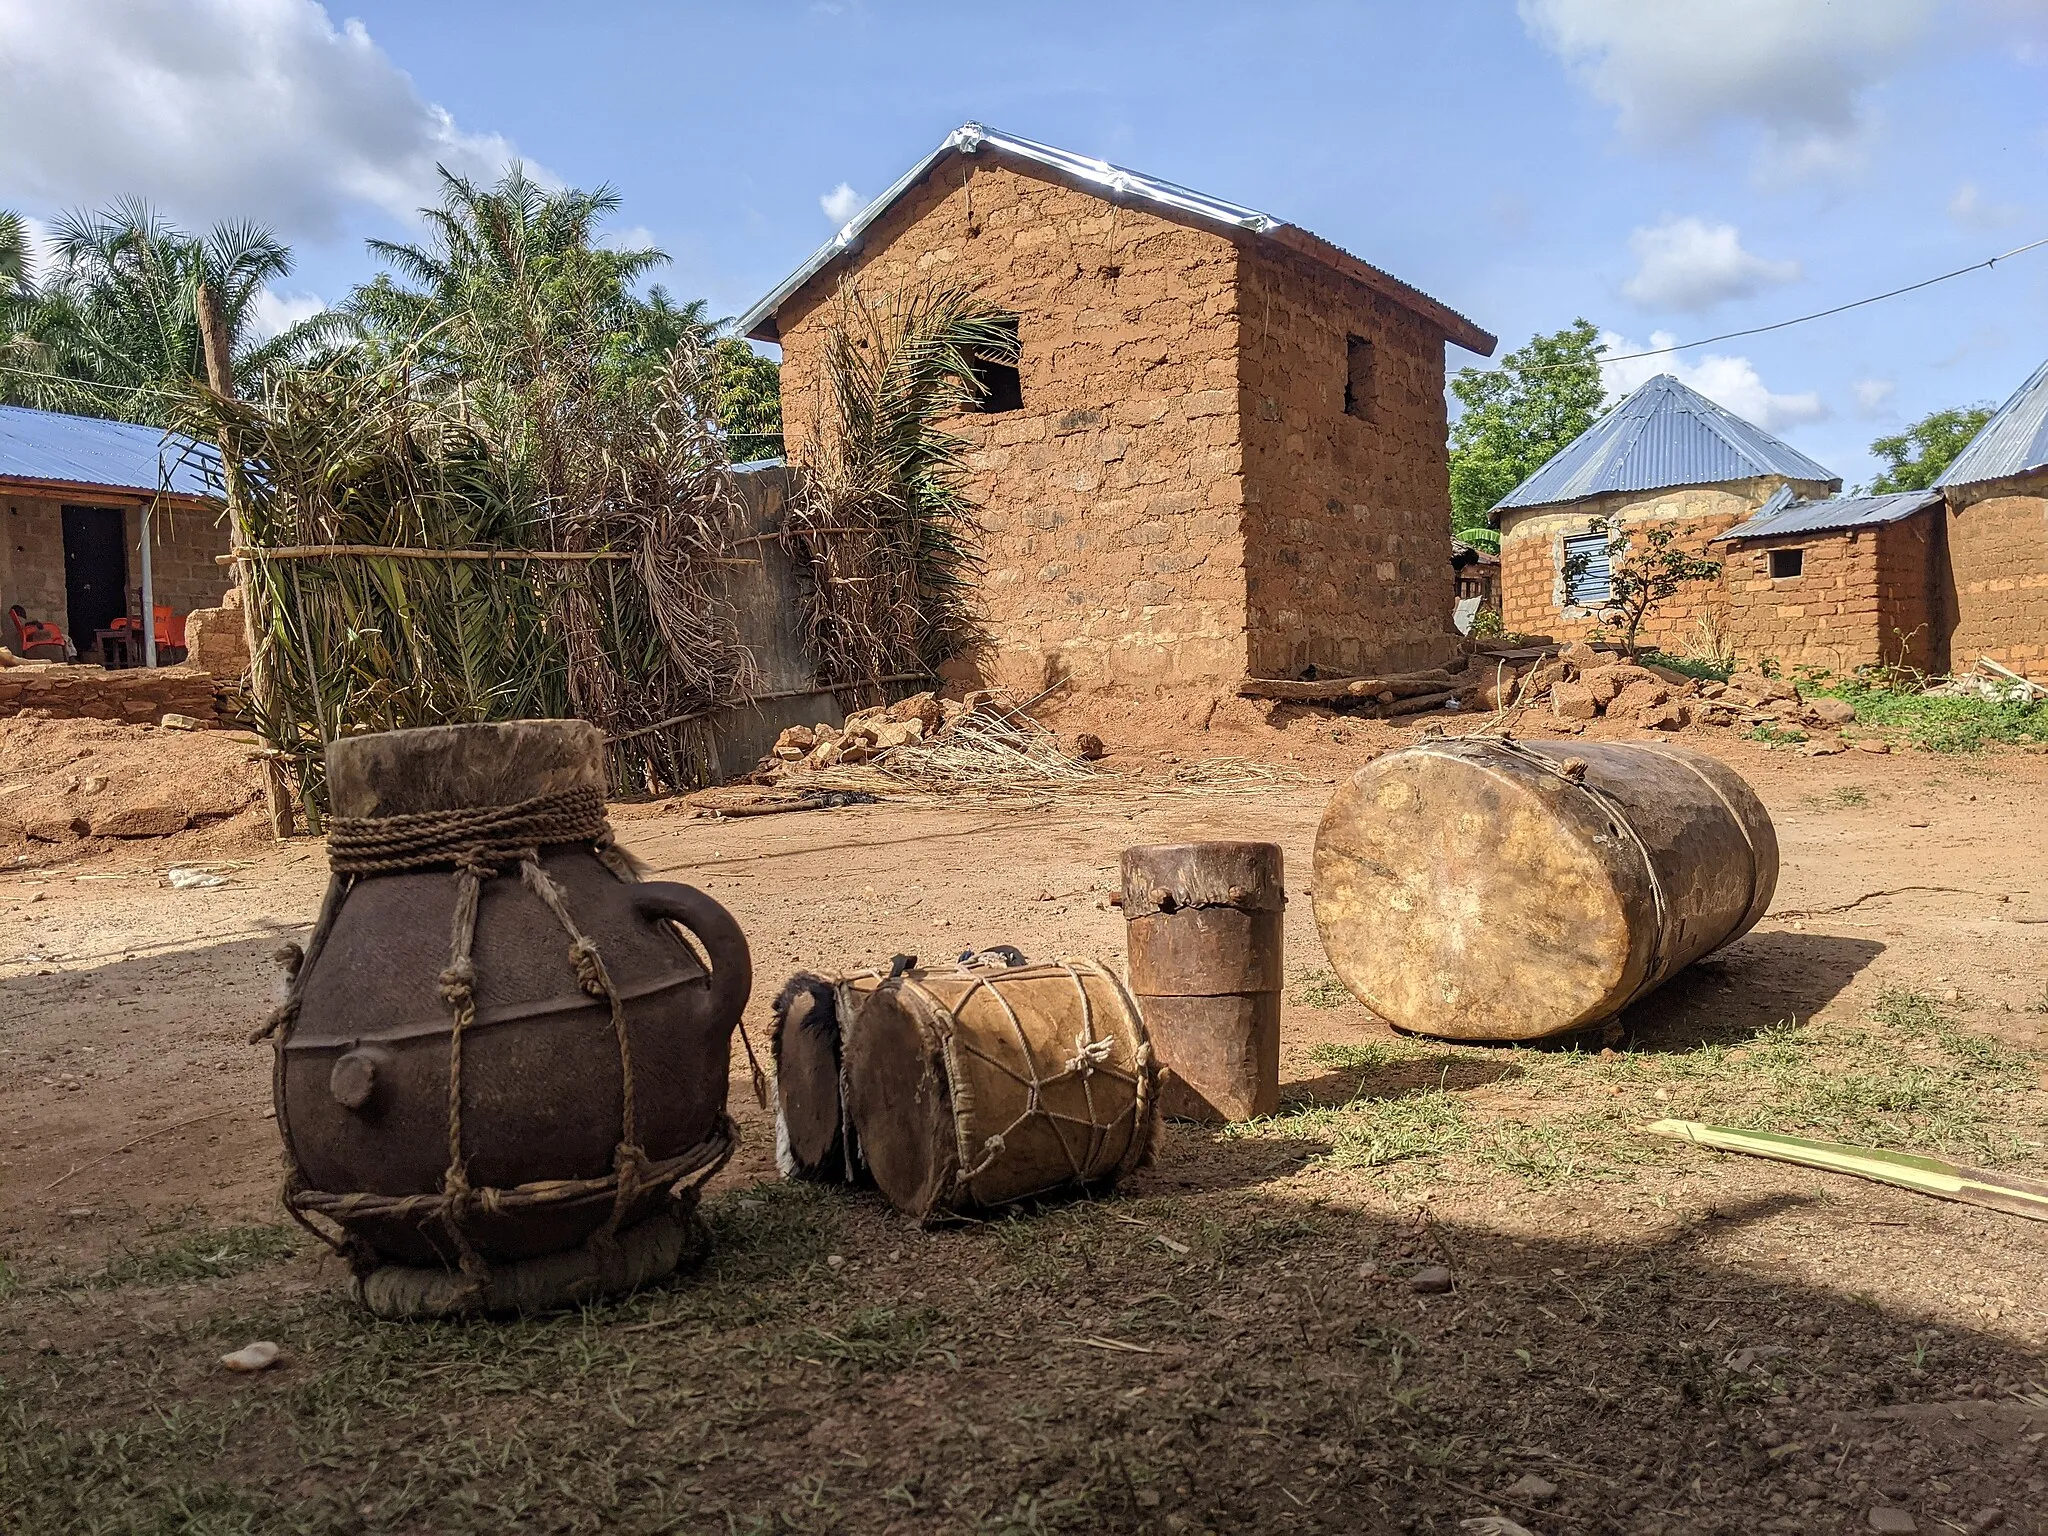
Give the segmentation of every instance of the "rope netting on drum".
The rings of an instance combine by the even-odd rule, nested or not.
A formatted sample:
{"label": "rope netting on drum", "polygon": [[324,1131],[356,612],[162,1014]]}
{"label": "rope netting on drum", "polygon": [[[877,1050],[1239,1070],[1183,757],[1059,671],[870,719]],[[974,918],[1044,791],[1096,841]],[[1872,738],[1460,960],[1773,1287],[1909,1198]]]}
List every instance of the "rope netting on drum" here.
{"label": "rope netting on drum", "polygon": [[[620,881],[639,879],[631,859],[615,846],[601,791],[587,788],[556,792],[513,804],[372,818],[332,817],[328,824],[330,880],[314,930],[293,971],[287,999],[251,1041],[276,1035],[275,1096],[287,1167],[284,1202],[293,1219],[349,1261],[358,1276],[386,1262],[349,1228],[353,1220],[380,1219],[437,1225],[457,1253],[468,1304],[480,1302],[493,1274],[470,1233],[477,1216],[515,1215],[609,1196],[609,1214],[583,1245],[603,1264],[613,1256],[620,1227],[644,1196],[665,1187],[672,1202],[690,1197],[724,1165],[737,1146],[737,1129],[725,1114],[706,1139],[674,1157],[650,1159],[641,1143],[633,1053],[624,1000],[595,941],[579,927],[564,890],[541,867],[541,850],[550,845],[585,844]],[[349,890],[360,877],[448,868],[457,882],[447,964],[437,978],[438,995],[451,1014],[446,1111],[448,1161],[438,1192],[403,1196],[319,1191],[308,1186],[293,1149],[283,1088],[285,1051],[300,1010],[305,985]],[[463,1135],[465,1038],[476,1022],[477,973],[473,956],[482,888],[487,881],[512,873],[546,906],[568,938],[567,955],[583,993],[605,1001],[621,1069],[621,1122],[609,1175],[549,1181],[506,1189],[471,1184]],[[339,1237],[308,1218],[321,1215],[341,1229]]]}
{"label": "rope netting on drum", "polygon": [[[982,1138],[979,1149],[968,1147],[964,1117],[957,1126],[961,1167],[954,1183],[968,1188],[995,1163],[1021,1128],[1041,1120],[1056,1139],[1074,1182],[1085,1185],[1123,1177],[1142,1160],[1150,1145],[1146,1130],[1154,1087],[1150,1042],[1139,1033],[1127,1067],[1115,1062],[1117,1038],[1098,1032],[1095,1002],[1086,981],[1097,977],[1114,989],[1130,1021],[1140,1018],[1136,1004],[1117,977],[1093,963],[1066,961],[1011,966],[969,953],[952,976],[904,973],[898,983],[932,1017],[960,1021],[978,993],[994,1000],[1017,1054],[1015,1062],[978,1045],[971,1032],[954,1027],[942,1031],[949,1071],[957,1086],[962,1077],[951,1059],[957,1054],[968,1055],[1025,1090],[1025,1107],[1006,1124]],[[1080,1004],[1080,1024],[1069,1055],[1043,1062],[1005,988],[1061,976],[1071,981]],[[1077,1080],[1085,1113],[1071,1114],[1048,1102],[1045,1090]],[[1113,1113],[1097,1103],[1096,1079],[1112,1080],[1128,1087],[1129,1101]],[[965,978],[969,984],[950,1005],[933,992],[926,981]],[[1113,1137],[1125,1119],[1132,1121],[1124,1147],[1112,1162],[1104,1163]]]}

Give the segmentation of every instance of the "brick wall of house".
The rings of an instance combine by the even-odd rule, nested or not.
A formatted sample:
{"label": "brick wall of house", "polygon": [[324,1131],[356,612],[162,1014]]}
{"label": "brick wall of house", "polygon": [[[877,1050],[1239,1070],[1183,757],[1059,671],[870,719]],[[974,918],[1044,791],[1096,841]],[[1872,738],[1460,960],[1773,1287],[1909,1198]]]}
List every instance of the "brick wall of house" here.
{"label": "brick wall of house", "polygon": [[[1938,529],[1930,509],[1900,522],[1859,529],[1814,532],[1720,546],[1729,605],[1728,633],[1745,662],[1769,657],[1785,668],[1812,667],[1843,674],[1880,661],[1934,667],[1936,639],[1930,617],[1931,569]],[[1797,577],[1770,576],[1770,550],[1801,549],[1803,569]]]}
{"label": "brick wall of house", "polygon": [[[0,612],[17,603],[32,617],[55,623],[69,634],[61,508],[67,505],[111,505],[82,494],[76,497],[27,497],[0,492],[0,527],[4,527],[4,547],[0,547]],[[157,604],[170,606],[178,615],[217,604],[231,581],[227,569],[216,564],[214,556],[228,553],[228,533],[211,508],[180,505],[153,513],[153,577]],[[133,609],[140,584],[140,506],[125,506],[128,581]],[[83,654],[89,654],[93,637],[71,635]]]}
{"label": "brick wall of house", "polygon": [[[1565,605],[1562,576],[1565,536],[1590,532],[1596,519],[1618,524],[1664,518],[1679,527],[1678,544],[1695,554],[1722,560],[1724,547],[1710,547],[1711,540],[1754,512],[1785,482],[1775,476],[1752,480],[1590,497],[1560,506],[1511,511],[1502,518],[1501,590],[1503,620],[1508,630],[1563,639],[1596,638],[1613,630],[1600,623],[1600,610]],[[1725,570],[1721,580],[1690,583],[1652,611],[1641,633],[1641,643],[1679,651],[1699,641],[1703,619],[1725,631],[1730,617]],[[1819,482],[1791,482],[1800,496],[1828,495],[1828,486]]]}
{"label": "brick wall of house", "polygon": [[[1020,319],[1022,411],[964,417],[952,425],[970,441],[971,494],[983,507],[985,572],[980,595],[991,644],[982,672],[1001,684],[1033,692],[1065,673],[1085,688],[1234,682],[1246,668],[1242,468],[1238,426],[1237,248],[1226,237],[1109,203],[994,161],[949,161],[866,230],[852,270],[874,294],[930,278],[971,283]],[[823,274],[781,307],[783,416],[789,456],[799,458],[820,421],[822,341],[833,320],[837,271]]]}
{"label": "brick wall of house", "polygon": [[[1254,675],[1293,676],[1306,667],[1357,672],[1414,667],[1442,659],[1451,650],[1452,573],[1446,557],[1449,517],[1443,336],[1423,318],[1328,268],[1252,245],[1244,252],[1237,300],[1243,343],[1240,388],[1246,503],[1244,510],[1250,667]],[[1361,398],[1345,411],[1353,337],[1371,343]]]}
{"label": "brick wall of house", "polygon": [[1967,669],[1985,655],[2028,677],[2048,680],[2048,470],[2020,479],[1952,490],[1947,506],[1948,589],[1944,606],[1950,666]]}

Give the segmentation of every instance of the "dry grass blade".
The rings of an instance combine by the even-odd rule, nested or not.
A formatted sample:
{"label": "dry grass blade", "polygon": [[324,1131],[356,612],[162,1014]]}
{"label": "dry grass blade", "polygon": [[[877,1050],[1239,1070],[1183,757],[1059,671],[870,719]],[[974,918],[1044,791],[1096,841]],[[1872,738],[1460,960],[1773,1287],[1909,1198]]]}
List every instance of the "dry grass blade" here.
{"label": "dry grass blade", "polygon": [[935,793],[1040,793],[1089,785],[1100,777],[1090,765],[1069,755],[1052,732],[1025,714],[978,709],[962,713],[927,742],[891,749],[874,760],[875,771],[898,784]]}

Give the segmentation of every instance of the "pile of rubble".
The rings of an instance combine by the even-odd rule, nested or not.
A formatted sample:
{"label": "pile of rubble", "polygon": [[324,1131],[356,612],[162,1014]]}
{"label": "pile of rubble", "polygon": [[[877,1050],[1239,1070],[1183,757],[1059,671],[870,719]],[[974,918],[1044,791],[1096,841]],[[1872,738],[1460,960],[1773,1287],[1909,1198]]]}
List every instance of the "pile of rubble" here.
{"label": "pile of rubble", "polygon": [[[1855,721],[1854,709],[1843,700],[1825,697],[1806,701],[1789,681],[1751,671],[1735,671],[1726,682],[1704,681],[1665,666],[1632,661],[1577,643],[1531,669],[1518,681],[1515,702],[1528,704],[1547,697],[1558,728],[1571,732],[1583,730],[1589,722],[1603,719],[1643,729],[1677,731],[1693,726],[1832,732]],[[1818,754],[1845,749],[1840,740],[1824,735],[1806,743],[1809,751]],[[1869,742],[1867,750],[1887,750],[1882,742]]]}
{"label": "pile of rubble", "polygon": [[773,777],[792,771],[821,771],[840,766],[863,764],[894,748],[914,746],[935,735],[951,720],[995,697],[986,690],[971,693],[961,701],[942,700],[933,692],[923,692],[890,705],[868,708],[849,715],[843,728],[820,722],[814,726],[793,726],[782,732],[761,768]]}

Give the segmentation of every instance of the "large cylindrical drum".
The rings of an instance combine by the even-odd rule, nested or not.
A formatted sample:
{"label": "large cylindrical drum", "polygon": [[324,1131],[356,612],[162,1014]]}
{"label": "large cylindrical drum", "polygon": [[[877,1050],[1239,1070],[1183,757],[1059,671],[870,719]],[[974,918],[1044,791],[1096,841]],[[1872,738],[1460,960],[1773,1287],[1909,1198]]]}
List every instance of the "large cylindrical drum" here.
{"label": "large cylindrical drum", "polygon": [[[488,1288],[494,1268],[591,1245],[591,1275],[618,1274],[618,1247],[642,1222],[685,1218],[699,1184],[729,1156],[735,1136],[726,1112],[730,1038],[750,990],[749,950],[737,923],[712,899],[686,886],[644,882],[612,843],[604,812],[603,735],[583,721],[530,721],[403,731],[341,740],[328,747],[330,893],[278,1023],[275,1092],[290,1172],[286,1198],[294,1213],[332,1223],[360,1275],[384,1263],[460,1270],[474,1303]],[[669,1240],[630,1251],[675,1253]]]}
{"label": "large cylindrical drum", "polygon": [[1207,842],[1127,848],[1122,857],[1122,907],[1127,923],[1129,978],[1158,1057],[1162,1111],[1171,1117],[1234,1123],[1277,1110],[1281,988],[1284,974],[1283,924],[1285,899],[1282,850],[1276,843]]}
{"label": "large cylindrical drum", "polygon": [[1744,779],[1720,761],[1682,748],[1618,743],[1528,743],[1489,738],[1445,741],[1388,754],[1359,769],[1334,795],[1317,832],[1313,910],[1335,972],[1362,1002],[1401,1029],[1453,1039],[1520,1040],[1554,1035],[1605,1021],[1696,959],[1746,933],[1764,914],[1775,890],[1779,850],[1770,817]]}
{"label": "large cylindrical drum", "polygon": [[1149,1157],[1157,1124],[1156,1070],[1140,1014],[1114,973],[1085,960],[1007,966],[968,961],[956,967],[850,978],[839,987],[847,1109],[862,1160],[878,1187],[898,1209],[921,1219],[994,1208],[1036,1196],[1105,1189]]}

